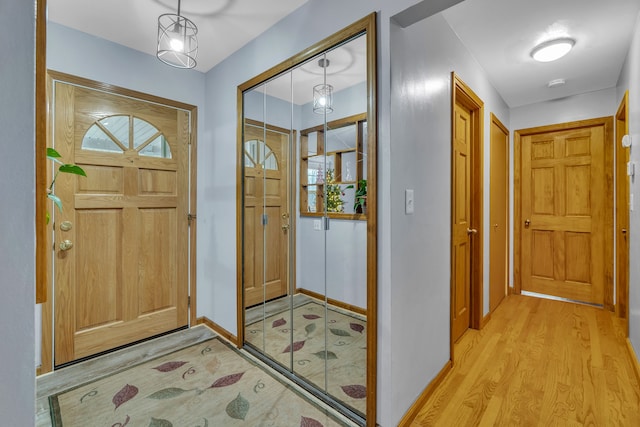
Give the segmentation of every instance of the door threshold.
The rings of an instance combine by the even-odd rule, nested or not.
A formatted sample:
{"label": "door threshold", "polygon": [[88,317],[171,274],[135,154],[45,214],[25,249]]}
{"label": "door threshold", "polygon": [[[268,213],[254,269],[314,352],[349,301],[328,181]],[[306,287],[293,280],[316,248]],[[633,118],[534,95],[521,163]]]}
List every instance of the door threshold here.
{"label": "door threshold", "polygon": [[547,299],[560,301],[567,302],[584,305],[599,308],[603,308],[605,307],[601,304],[590,303],[577,300],[570,299],[556,296],[552,295],[543,294],[529,291],[521,291],[521,295]]}

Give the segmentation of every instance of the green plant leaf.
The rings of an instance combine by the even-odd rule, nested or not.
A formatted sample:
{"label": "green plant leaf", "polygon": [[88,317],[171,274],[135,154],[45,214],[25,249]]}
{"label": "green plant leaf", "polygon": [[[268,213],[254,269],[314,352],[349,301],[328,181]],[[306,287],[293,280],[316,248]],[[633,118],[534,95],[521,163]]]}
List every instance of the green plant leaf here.
{"label": "green plant leaf", "polygon": [[50,215],[48,211],[46,213],[45,219],[46,217],[46,224],[49,224],[50,220]]}
{"label": "green plant leaf", "polygon": [[56,158],[60,158],[61,156],[55,149],[48,147],[47,150],[47,157]]}
{"label": "green plant leaf", "polygon": [[48,194],[47,193],[47,197],[54,202],[57,207],[59,208],[60,212],[62,212],[62,203],[60,198],[54,194],[52,193]]}
{"label": "green plant leaf", "polygon": [[59,170],[60,172],[73,174],[84,176],[86,177],[86,174],[84,170],[80,167],[76,165],[69,164],[65,164],[61,166],[60,166]]}
{"label": "green plant leaf", "polygon": [[56,158],[55,157],[47,156],[47,160],[48,159],[52,161],[61,165],[64,165],[64,163]]}

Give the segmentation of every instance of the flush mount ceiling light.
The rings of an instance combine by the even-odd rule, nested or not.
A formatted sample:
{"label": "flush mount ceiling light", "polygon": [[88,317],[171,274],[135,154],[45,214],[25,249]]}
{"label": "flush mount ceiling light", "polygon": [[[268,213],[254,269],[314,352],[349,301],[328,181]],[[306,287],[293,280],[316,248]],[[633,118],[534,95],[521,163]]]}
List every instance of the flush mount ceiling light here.
{"label": "flush mount ceiling light", "polygon": [[174,67],[187,69],[196,67],[197,48],[198,46],[196,35],[198,30],[196,25],[190,20],[180,15],[181,0],[178,0],[178,5],[177,14],[163,14],[158,17],[158,32],[157,55],[158,59],[166,64]]}
{"label": "flush mount ceiling light", "polygon": [[531,52],[531,57],[535,60],[541,62],[549,62],[554,61],[566,55],[572,48],[575,44],[575,40],[570,38],[559,38],[542,43],[536,46]]}
{"label": "flush mount ceiling light", "polygon": [[[332,98],[333,86],[326,84],[320,84],[313,87],[313,112],[319,114],[327,114],[333,112],[333,100]],[[329,59],[323,58],[318,60],[318,66],[325,69],[329,66],[330,62]]]}

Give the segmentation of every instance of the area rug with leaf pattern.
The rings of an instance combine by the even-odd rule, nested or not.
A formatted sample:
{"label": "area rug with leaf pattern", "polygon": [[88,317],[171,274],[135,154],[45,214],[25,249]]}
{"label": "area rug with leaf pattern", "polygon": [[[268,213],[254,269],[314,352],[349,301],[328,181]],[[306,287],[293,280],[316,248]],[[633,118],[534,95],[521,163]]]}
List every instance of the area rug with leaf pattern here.
{"label": "area rug with leaf pattern", "polygon": [[246,327],[245,340],[253,346],[287,368],[293,363],[294,373],[328,392],[332,397],[362,414],[366,413],[366,320],[363,316],[330,306],[315,302],[308,302],[293,309],[291,316],[288,312],[271,315],[263,321],[254,322]]}
{"label": "area rug with leaf pattern", "polygon": [[231,346],[217,337],[144,363],[96,381],[50,397],[53,426],[160,427],[183,426],[193,427],[234,426],[290,426],[313,427],[347,425],[313,403],[297,390],[279,380]]}

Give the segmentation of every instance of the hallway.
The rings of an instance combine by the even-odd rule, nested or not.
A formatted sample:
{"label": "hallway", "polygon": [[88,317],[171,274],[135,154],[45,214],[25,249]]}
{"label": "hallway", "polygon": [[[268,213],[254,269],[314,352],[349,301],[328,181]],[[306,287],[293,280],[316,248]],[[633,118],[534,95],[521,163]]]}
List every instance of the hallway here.
{"label": "hallway", "polygon": [[535,426],[563,425],[570,426],[597,425],[640,426],[640,386],[629,355],[621,321],[613,313],[588,306],[512,294],[492,314],[492,318],[482,331],[468,330],[454,347],[454,367],[421,409],[411,426],[504,426],[508,425]]}

